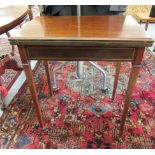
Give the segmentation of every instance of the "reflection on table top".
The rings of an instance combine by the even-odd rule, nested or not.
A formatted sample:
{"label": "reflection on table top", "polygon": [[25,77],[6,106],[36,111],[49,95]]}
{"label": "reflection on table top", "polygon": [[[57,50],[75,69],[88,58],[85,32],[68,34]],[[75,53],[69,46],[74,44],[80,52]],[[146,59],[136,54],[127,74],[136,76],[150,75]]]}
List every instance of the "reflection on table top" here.
{"label": "reflection on table top", "polygon": [[80,17],[72,16],[60,16],[40,16],[42,17],[37,17],[33,20],[25,24],[19,33],[12,38],[10,39],[18,39],[16,40],[28,39],[37,40],[35,39],[44,40],[52,39],[59,40],[61,39],[66,40],[113,40],[134,41],[152,41],[152,39],[148,36],[147,36],[145,32],[137,22],[130,16],[84,16]]}

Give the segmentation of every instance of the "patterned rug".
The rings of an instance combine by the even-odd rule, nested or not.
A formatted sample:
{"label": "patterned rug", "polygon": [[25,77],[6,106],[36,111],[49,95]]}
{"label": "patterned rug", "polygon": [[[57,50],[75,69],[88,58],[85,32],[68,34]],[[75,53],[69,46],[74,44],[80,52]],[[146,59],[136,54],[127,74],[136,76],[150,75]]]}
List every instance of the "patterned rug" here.
{"label": "patterned rug", "polygon": [[[27,83],[24,84],[14,99],[0,119],[0,147],[3,148],[50,148],[62,148],[87,149],[94,148],[106,149],[137,148],[142,149],[155,148],[155,78],[155,57],[147,50],[146,50],[143,62],[143,66],[139,74],[136,86],[134,89],[133,97],[130,110],[129,110],[122,138],[118,139],[117,138],[119,130],[121,115],[123,108],[125,97],[125,93],[131,68],[130,63],[122,63],[121,72],[119,78],[119,82],[117,90],[117,94],[114,102],[111,101],[112,90],[115,71],[114,63],[104,62],[97,62],[106,70],[108,77],[107,81],[108,91],[104,94],[101,88],[102,84],[102,77],[100,73],[87,62],[85,62],[84,69],[84,76],[81,80],[77,79],[76,70],[76,62],[71,62],[57,72],[57,78],[59,90],[55,93],[53,97],[49,97],[46,75],[45,77],[44,67],[42,63],[39,64],[35,72],[35,79],[39,96],[42,115],[44,122],[44,126],[42,129],[39,125],[35,113],[35,111]],[[63,62],[51,62],[55,67]]]}

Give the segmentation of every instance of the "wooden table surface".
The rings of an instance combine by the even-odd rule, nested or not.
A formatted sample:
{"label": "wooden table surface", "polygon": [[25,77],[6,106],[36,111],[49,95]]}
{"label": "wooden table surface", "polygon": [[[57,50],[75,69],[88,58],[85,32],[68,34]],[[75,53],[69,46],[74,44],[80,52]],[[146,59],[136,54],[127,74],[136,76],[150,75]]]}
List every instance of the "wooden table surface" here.
{"label": "wooden table surface", "polygon": [[148,20],[154,22],[155,22],[155,17],[149,17],[149,14],[147,13],[137,13],[138,18],[141,20]]}
{"label": "wooden table surface", "polygon": [[145,29],[146,31],[148,28],[149,23],[153,22],[154,24],[155,20],[155,17],[149,17],[149,14],[147,13],[137,13],[138,19],[139,17],[140,25],[142,22],[146,22]]}
{"label": "wooden table surface", "polygon": [[27,14],[28,14],[29,9],[28,6],[22,5],[9,5],[11,6],[7,6],[0,8],[0,34],[4,33],[10,30],[18,25],[25,19]]}
{"label": "wooden table surface", "polygon": [[[97,18],[94,16],[85,16],[79,17],[73,16],[69,17],[65,16],[61,17],[53,16],[40,16],[42,17],[37,17],[33,20],[25,25],[22,29],[19,34],[12,38],[11,40],[15,40],[21,43],[24,42],[25,44],[25,40],[32,40],[33,42],[41,40],[47,41],[45,40],[67,40],[71,41],[82,40],[92,40],[117,41],[121,41],[125,42],[126,41],[145,45],[145,43],[148,43],[153,40],[148,36],[146,34],[137,22],[130,16],[98,16]],[[29,33],[30,31],[31,29],[31,33]]]}
{"label": "wooden table surface", "polygon": [[[33,59],[45,61],[45,67],[47,75],[48,75],[49,91],[52,95],[52,85],[50,75],[51,75],[49,65],[47,60],[92,60],[96,61],[101,60],[122,62],[123,61],[131,62],[132,66],[127,90],[126,94],[126,98],[124,102],[124,107],[120,127],[120,131],[119,136],[122,135],[125,122],[132,98],[132,94],[141,65],[142,60],[145,47],[152,46],[153,41],[151,37],[147,36],[145,32],[137,22],[130,16],[87,16],[77,17],[73,16],[67,17],[63,17],[41,16],[43,17],[38,17],[23,26],[23,27],[19,33],[13,37],[9,39],[12,44],[16,44],[18,47],[23,66],[31,93],[34,105],[36,109],[37,116],[41,126],[44,124],[42,119],[40,107],[32,71],[30,65],[29,61]],[[117,65],[115,82],[114,83],[114,87],[117,88],[120,65]]]}

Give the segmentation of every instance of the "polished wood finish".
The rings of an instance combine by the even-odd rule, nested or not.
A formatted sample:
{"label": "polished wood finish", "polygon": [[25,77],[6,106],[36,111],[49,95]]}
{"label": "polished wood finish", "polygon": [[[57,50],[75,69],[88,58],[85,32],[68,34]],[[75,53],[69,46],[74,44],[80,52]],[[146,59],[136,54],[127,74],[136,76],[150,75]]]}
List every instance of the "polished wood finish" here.
{"label": "polished wood finish", "polygon": [[148,26],[150,22],[153,23],[155,22],[155,17],[149,17],[149,15],[145,13],[138,13],[137,15],[140,20],[141,21],[139,21],[141,25],[142,22],[146,22],[145,26],[145,30],[149,29],[148,28]]}
{"label": "polished wood finish", "polygon": [[132,66],[131,74],[129,80],[128,86],[126,94],[126,98],[124,107],[122,117],[122,121],[121,123],[119,136],[121,136],[122,135],[125,122],[128,110],[129,109],[132,97],[133,88],[134,88],[138,74],[141,67],[141,64],[140,64],[142,60],[144,51],[144,48],[137,48],[136,51],[135,57],[135,61],[133,61]]}
{"label": "polished wood finish", "polygon": [[[112,45],[116,46],[122,43],[127,46],[129,43],[129,47],[132,43],[135,46],[149,46],[152,42],[152,38],[148,37],[138,23],[130,16],[98,16],[97,18],[94,16],[83,16],[79,17],[75,16],[58,16],[60,17],[54,16],[40,16],[42,17],[37,17],[33,20],[31,22],[27,23],[23,27],[22,31],[13,38],[12,37],[11,41],[15,40],[15,44],[34,45],[36,41],[36,43],[41,45],[42,44],[50,43],[54,44],[55,42],[58,46],[59,43],[68,46],[68,45],[73,46],[78,46],[78,42],[80,45],[87,43],[90,47],[90,42],[103,45],[103,44],[111,47]],[[30,32],[31,29],[31,34]]]}
{"label": "polished wood finish", "polygon": [[15,27],[19,25],[23,22],[26,17],[28,13],[28,6],[22,5],[12,5],[2,8],[0,8],[0,34],[6,33],[7,32]]}
{"label": "polished wood finish", "polygon": [[[37,115],[41,124],[42,122],[40,111],[38,105],[38,99],[31,70],[28,61],[32,59],[41,60],[92,60],[96,61],[101,60],[112,61],[116,61],[119,63],[122,61],[129,61],[133,63],[133,68],[130,77],[125,103],[122,119],[120,131],[120,136],[122,135],[127,113],[130,103],[132,96],[133,87],[134,87],[142,59],[144,50],[146,46],[152,46],[153,41],[150,37],[146,35],[144,30],[140,26],[131,16],[99,16],[65,17],[53,17],[41,16],[43,17],[38,17],[26,24],[17,35],[9,39],[12,44],[18,45],[22,62],[25,70],[29,86],[30,86],[31,90],[32,97],[37,110]],[[116,74],[118,80],[119,65],[118,63]],[[115,81],[115,88],[118,82]],[[46,69],[48,66],[46,63]],[[49,73],[49,70],[45,71]]]}
{"label": "polished wood finish", "polygon": [[50,65],[48,61],[44,61],[45,68],[47,77],[48,84],[50,96],[51,95],[52,97],[53,93],[53,86],[51,82],[52,81],[51,78],[50,73],[51,75],[50,66]]}
{"label": "polished wood finish", "polygon": [[[60,46],[56,45],[58,46],[45,46],[47,47],[39,46],[26,46],[28,59],[39,60],[43,60],[41,59],[48,60],[57,60],[61,61],[63,60],[70,61],[74,60],[78,61],[82,60],[86,61],[91,60],[105,60],[124,61],[132,61],[134,58],[135,48],[116,48],[118,47],[113,48],[109,48],[93,46],[86,46],[88,47],[80,46]],[[103,54],[104,51],[104,56]],[[122,58],[123,56],[123,60]]]}
{"label": "polished wood finish", "polygon": [[33,77],[33,73],[31,69],[30,63],[27,58],[25,48],[22,46],[18,46],[20,55],[21,57],[22,64],[24,69],[27,80],[27,82],[29,86],[33,101],[36,111],[36,113],[40,124],[43,128],[43,121],[41,115],[41,110],[39,105],[38,96],[37,98],[37,93],[34,80]]}
{"label": "polished wood finish", "polygon": [[147,13],[137,13],[137,15],[140,20],[145,20],[143,21],[148,20],[151,22],[155,22],[155,17],[149,17],[149,14]]}

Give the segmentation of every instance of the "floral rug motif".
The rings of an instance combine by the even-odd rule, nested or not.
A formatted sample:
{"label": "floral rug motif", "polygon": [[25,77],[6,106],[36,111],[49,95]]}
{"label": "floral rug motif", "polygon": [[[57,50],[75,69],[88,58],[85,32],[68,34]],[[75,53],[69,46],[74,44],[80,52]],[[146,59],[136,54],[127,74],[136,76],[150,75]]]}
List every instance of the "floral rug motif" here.
{"label": "floral rug motif", "polygon": [[[103,62],[96,62],[106,70],[107,74],[107,85],[108,89],[105,94],[102,90],[102,74],[87,62],[84,65],[84,75],[82,79],[78,79],[76,73],[76,62],[71,62],[64,66],[61,70],[57,71],[58,91],[54,93],[54,96],[49,96],[48,91],[47,79],[46,79],[44,66],[41,62],[35,72],[35,80],[39,96],[41,110],[44,123],[43,129],[39,126],[29,89],[26,82],[22,87],[14,99],[0,119],[0,148],[23,148],[27,149],[32,148],[49,148],[57,149],[63,148],[70,149],[68,148],[81,149],[106,149],[137,148],[142,149],[151,148],[151,149],[155,148],[155,78],[154,69],[155,63],[154,58],[148,50],[146,50],[143,62],[143,66],[139,74],[136,85],[134,89],[133,97],[127,118],[122,138],[118,139],[119,129],[124,102],[126,89],[131,68],[131,64],[123,62],[122,64],[117,91],[116,98],[112,103],[111,99],[115,70],[115,63]],[[55,67],[63,62],[50,62]]]}

